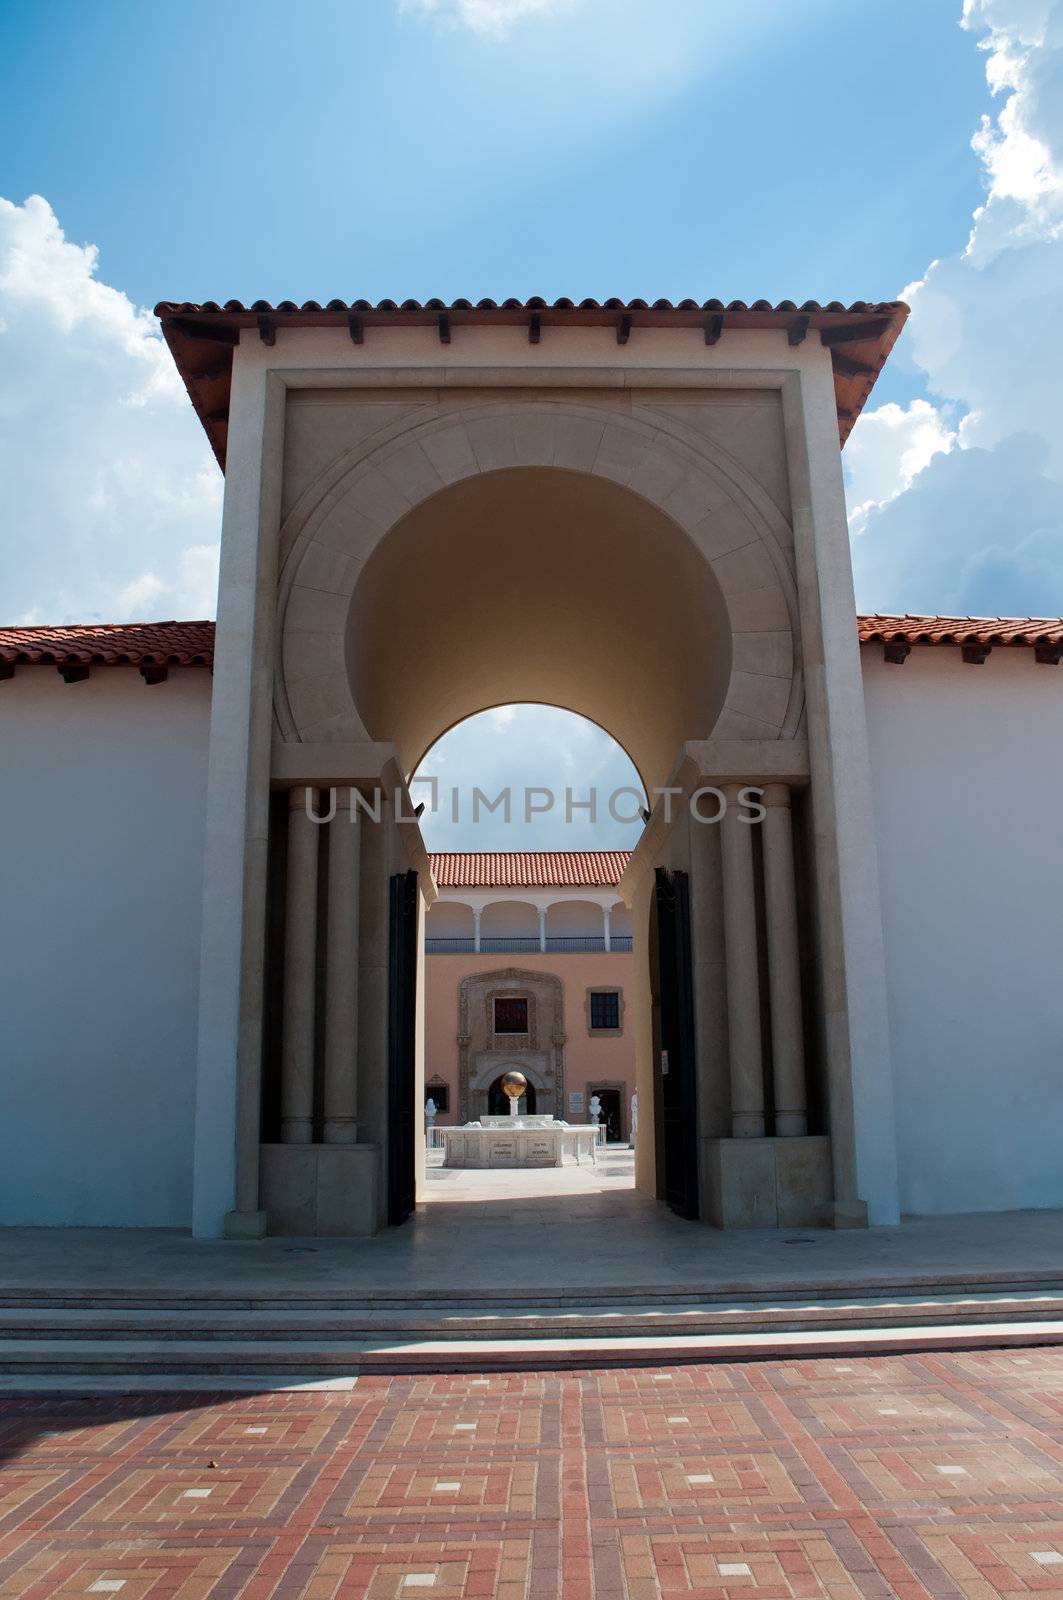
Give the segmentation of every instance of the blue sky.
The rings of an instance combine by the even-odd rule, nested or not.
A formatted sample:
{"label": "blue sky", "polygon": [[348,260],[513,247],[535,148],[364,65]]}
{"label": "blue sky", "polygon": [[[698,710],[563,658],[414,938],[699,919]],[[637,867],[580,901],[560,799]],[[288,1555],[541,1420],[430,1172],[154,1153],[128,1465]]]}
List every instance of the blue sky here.
{"label": "blue sky", "polygon": [[142,305],[164,298],[509,295],[892,298],[941,251],[962,244],[981,188],[968,140],[985,101],[984,69],[949,0],[909,0],[884,7],[843,0],[752,0],[740,6],[704,0],[615,1],[557,6],[495,37],[387,0],[186,4],[177,12],[136,3],[9,3],[0,22],[0,56],[6,63],[0,123],[4,192],[17,201],[34,192],[47,196],[71,239],[99,244],[102,275]]}
{"label": "blue sky", "polygon": [[[1055,306],[1062,269],[1063,7],[1052,0],[966,0],[901,1],[789,0],[371,0],[187,4],[178,11],[117,1],[8,0],[0,12],[0,454],[11,528],[2,583],[3,621],[63,621],[210,613],[221,497],[218,478],[144,309],[159,299],[582,295],[912,299],[913,320],[846,452],[859,603],[865,609],[1063,612],[1063,418],[1056,390],[1063,345]],[[461,746],[487,777],[551,763],[584,736],[522,712]],[[588,842],[555,837],[547,825],[535,843]]]}

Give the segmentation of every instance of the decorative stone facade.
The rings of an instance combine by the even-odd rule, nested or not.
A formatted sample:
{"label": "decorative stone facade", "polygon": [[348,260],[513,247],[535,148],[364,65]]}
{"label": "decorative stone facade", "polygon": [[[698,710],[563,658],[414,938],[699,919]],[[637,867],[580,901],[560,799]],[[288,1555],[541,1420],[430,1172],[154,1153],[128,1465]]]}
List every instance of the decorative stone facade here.
{"label": "decorative stone facade", "polygon": [[[458,1122],[473,1120],[488,1112],[488,1092],[495,1079],[510,1066],[523,1072],[535,1089],[536,1113],[564,1117],[564,1017],[562,980],[555,974],[511,967],[462,978],[459,987],[458,1014],[459,1086]],[[494,1030],[494,1000],[502,996],[528,999],[528,1034],[496,1034]]]}

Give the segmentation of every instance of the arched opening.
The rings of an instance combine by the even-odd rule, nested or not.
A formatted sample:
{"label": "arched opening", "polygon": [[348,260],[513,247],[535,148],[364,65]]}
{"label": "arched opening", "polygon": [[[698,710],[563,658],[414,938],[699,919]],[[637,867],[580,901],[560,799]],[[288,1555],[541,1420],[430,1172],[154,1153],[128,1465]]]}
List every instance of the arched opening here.
{"label": "arched opening", "polygon": [[[561,708],[525,705],[480,712],[452,729],[427,753],[418,773],[440,781],[437,810],[420,819],[440,890],[425,919],[425,1071],[435,1082],[448,1084],[454,1116],[440,1121],[440,1128],[501,1117],[500,1155],[455,1185],[456,1173],[446,1166],[447,1138],[434,1136],[426,1161],[424,1197],[428,1202],[481,1198],[486,1204],[580,1188],[603,1199],[634,1187],[634,1154],[626,1137],[635,1085],[634,1030],[623,1025],[632,997],[635,962],[630,931],[611,930],[618,903],[617,881],[643,827],[642,819],[619,823],[609,817],[608,798],[615,791],[633,792],[640,807],[646,802],[640,779],[626,752],[599,727]],[[523,1071],[529,1085],[518,1112],[592,1131],[596,1108],[611,1142],[608,1164],[600,1137],[596,1161],[553,1165],[542,1151],[542,1171],[504,1173],[516,1143],[505,1139],[511,1106],[501,1087],[506,1071]],[[562,804],[540,815],[528,826],[520,814],[523,789],[534,783],[540,795],[575,788],[585,808],[599,796],[593,823],[586,808],[567,824]],[[474,790],[511,793],[510,820],[466,803]]]}
{"label": "arched opening", "polygon": [[[438,901],[429,916],[425,993],[426,1070],[454,1080],[457,1118],[508,1111],[496,1086],[504,1066],[498,1054],[515,1044],[551,1087],[537,1098],[539,1110],[559,1121],[590,1124],[593,1085],[614,1085],[614,1140],[628,1122],[635,1083],[635,1030],[630,1024],[636,982],[630,925],[611,930],[620,867],[596,878],[594,867],[568,868],[565,861],[634,847],[652,786],[666,784],[685,742],[709,737],[721,716],[732,681],[732,641],[727,606],[711,562],[688,531],[656,504],[607,477],[537,465],[475,474],[430,495],[394,523],[365,560],[353,588],[346,633],[346,663],[353,703],[370,738],[396,743],[404,772],[436,780],[421,828],[431,850],[552,852],[551,867],[513,873],[501,887],[472,866],[473,948],[459,931],[443,933]],[[529,739],[537,718],[569,720],[554,736],[552,770],[539,770],[505,738],[516,722]],[[510,993],[505,965],[515,960],[557,975],[560,1014],[547,1018],[544,995]],[[482,983],[476,991],[483,1016],[463,1016],[454,1032],[455,992],[471,968],[497,961],[498,993]],[[463,1091],[471,1055],[483,1089]],[[579,718],[599,739],[581,742],[571,727]]]}
{"label": "arched opening", "polygon": [[[481,435],[487,419],[458,406],[422,440],[416,425],[400,446],[353,461],[323,499],[294,516],[282,582],[283,675],[274,704],[283,735],[313,747],[315,767],[365,759],[413,780],[436,742],[482,713],[504,720],[514,708],[580,716],[607,733],[635,764],[624,815],[635,830],[674,773],[684,778],[734,740],[776,740],[799,726],[802,700],[792,652],[793,597],[788,555],[762,497],[745,488],[736,464],[694,466],[685,445],[661,432],[651,438],[620,395],[601,408],[601,420],[544,406],[499,406],[488,420],[512,448],[500,449]],[[595,912],[595,930],[550,932],[545,880],[513,878],[512,929],[496,928],[495,879],[463,885],[473,925],[470,951],[467,913],[438,938],[432,960],[472,963],[461,980],[527,990],[561,981],[548,970],[585,939],[597,957],[634,959],[643,969],[629,985],[606,973],[584,974],[564,1002],[565,1021],[548,1029],[531,1003],[521,1047],[535,1073],[537,1108],[547,1118],[587,1120],[590,1082],[608,1089],[623,1075],[604,1054],[621,1039],[638,1052],[640,1083],[653,1073],[643,859],[624,890],[639,907],[635,928],[617,906],[620,877],[568,880],[561,898],[587,900]],[[390,1085],[437,1070],[430,1038],[420,1065],[412,1013],[417,980],[407,959],[388,959],[390,1015],[404,1020],[377,1032],[402,1044]],[[387,1143],[384,1171],[413,1174],[410,1138],[418,1096],[388,1088],[367,1101],[366,1129]],[[465,1071],[456,1096],[459,1123],[486,1112],[487,1093],[515,1041],[484,1021],[474,1082]],[[395,842],[385,866],[391,890],[419,874],[432,901],[424,863]],[[451,1002],[445,1028],[467,1058],[473,1049],[468,1019]],[[639,1142],[639,1187],[653,1193],[653,1128]],[[388,915],[394,949],[402,949],[416,911]],[[573,1055],[584,1040],[597,1054],[578,1088]],[[577,764],[565,777],[579,808],[588,775]],[[674,838],[657,818],[651,848],[667,857]],[[410,1213],[412,1183],[388,1208],[392,1221]],[[534,840],[491,842],[489,849],[544,849],[542,833]],[[637,1114],[630,1101],[618,1119],[622,1136]],[[420,829],[432,851],[432,816],[424,814]],[[554,838],[544,848],[563,854],[569,841]],[[484,795],[494,816],[497,784]]]}
{"label": "arched opening", "polygon": [[726,701],[732,668],[731,633],[723,596],[711,565],[678,523],[641,496],[609,479],[560,469],[516,467],[467,478],[428,497],[401,518],[371,552],[354,586],[347,627],[347,666],[354,702],[370,738],[397,742],[404,770],[412,773],[434,741],[464,718],[487,707],[530,701],[568,708],[600,724],[629,753],[645,785],[663,784],[684,741],[709,736]]}

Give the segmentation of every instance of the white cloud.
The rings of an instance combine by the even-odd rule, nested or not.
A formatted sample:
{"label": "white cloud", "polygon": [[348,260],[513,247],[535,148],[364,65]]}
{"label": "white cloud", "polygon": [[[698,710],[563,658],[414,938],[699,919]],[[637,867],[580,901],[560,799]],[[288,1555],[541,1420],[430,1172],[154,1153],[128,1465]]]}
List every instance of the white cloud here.
{"label": "white cloud", "polygon": [[505,38],[517,23],[570,6],[574,0],[401,0],[402,9],[430,15],[451,26],[462,26],[479,35],[496,38]]}
{"label": "white cloud", "polygon": [[113,621],[213,615],[222,480],[153,317],[96,276],[97,250],[68,242],[48,202],[34,195],[21,206],[0,198],[0,458],[6,550],[0,620]]}
{"label": "white cloud", "polygon": [[[617,790],[634,787],[644,794],[635,768],[622,748],[598,725],[561,707],[520,704],[484,710],[448,730],[426,755],[414,780],[418,785],[434,775],[439,781],[438,810],[423,817],[422,830],[430,850],[632,848],[641,834],[641,823],[618,822],[609,814],[609,798]],[[550,809],[526,821],[524,811],[526,789],[547,788],[556,799]],[[507,824],[502,808],[492,812],[481,803],[477,821],[472,816],[473,787],[492,800],[509,788],[511,819]],[[638,802],[628,794],[615,802],[620,815],[631,815]],[[589,800],[592,789],[596,795],[596,821],[577,802]],[[570,820],[566,817],[565,789],[571,789],[574,803]],[[427,788],[416,787],[415,800],[427,799]],[[458,789],[457,820],[453,813],[452,790]]]}
{"label": "white cloud", "polygon": [[906,408],[891,402],[868,414],[854,433],[847,447],[845,458],[849,491],[850,520],[854,535],[862,532],[871,513],[902,494],[936,454],[949,452],[956,443],[956,434],[948,427],[941,411],[925,399],[915,399]]}
{"label": "white cloud", "polygon": [[1046,0],[966,0],[963,25],[981,36],[989,88],[1002,102],[995,118],[986,117],[971,141],[987,187],[964,250],[930,264],[923,278],[902,292],[912,305],[910,335],[916,363],[926,372],[927,391],[941,403],[881,407],[862,418],[846,451],[858,602],[867,609],[1063,612],[1063,397],[1057,377],[1063,363],[1063,325],[1057,311],[1063,274],[1063,3]]}

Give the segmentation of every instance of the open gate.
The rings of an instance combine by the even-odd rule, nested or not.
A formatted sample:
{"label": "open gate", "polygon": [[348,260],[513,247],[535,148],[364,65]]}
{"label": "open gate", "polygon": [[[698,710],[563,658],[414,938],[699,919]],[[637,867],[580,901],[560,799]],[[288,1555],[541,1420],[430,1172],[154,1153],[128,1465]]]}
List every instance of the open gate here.
{"label": "open gate", "polygon": [[656,869],[651,934],[651,976],[654,1005],[655,1098],[660,1195],[678,1215],[695,1220],[699,1215],[698,1168],[698,1135],[690,926],[689,883],[686,873]]}
{"label": "open gate", "polygon": [[389,964],[387,1221],[393,1225],[403,1222],[414,1210],[416,1198],[415,1144],[416,1131],[415,1080],[415,1050],[418,948],[418,878],[414,870],[390,878],[389,915]]}

